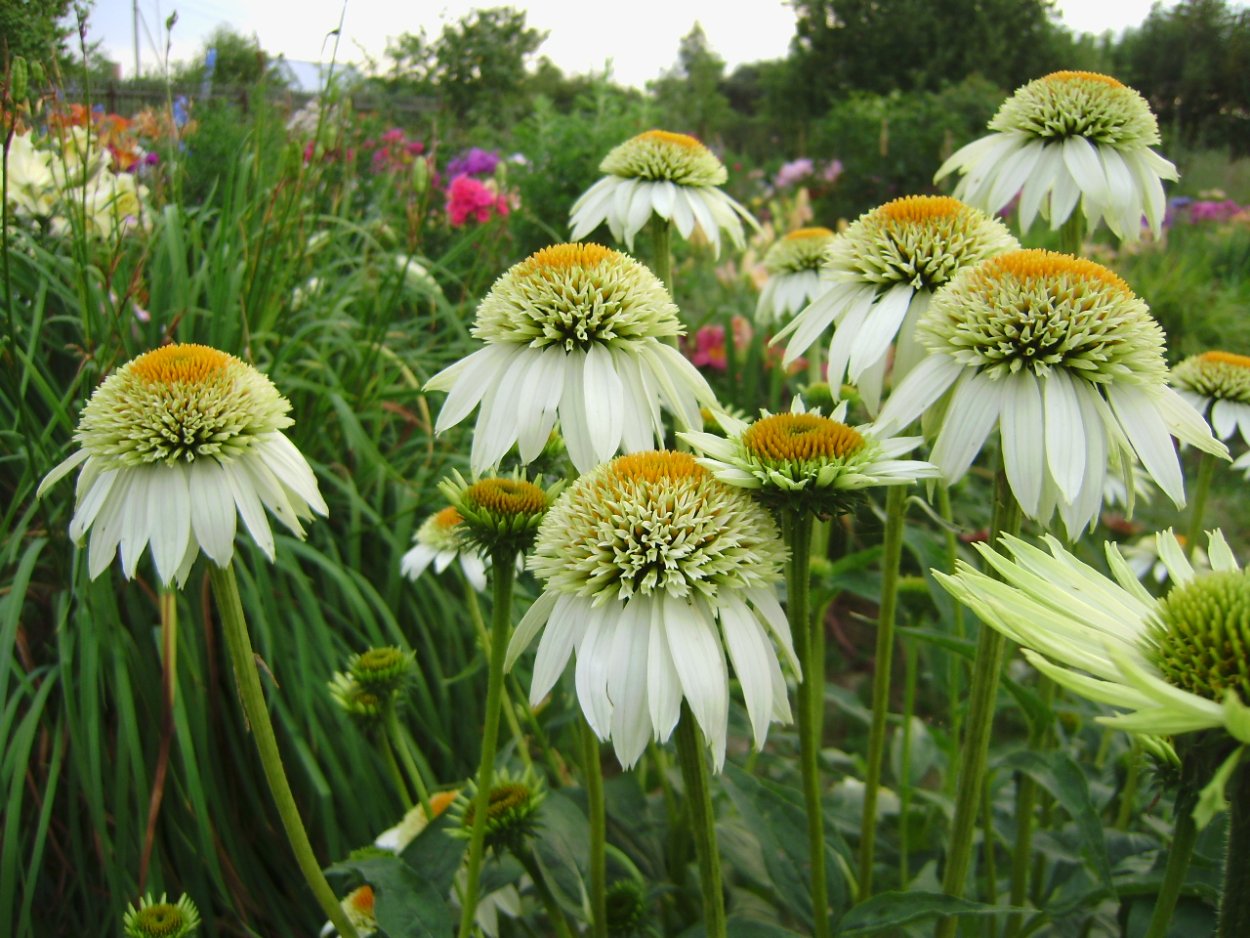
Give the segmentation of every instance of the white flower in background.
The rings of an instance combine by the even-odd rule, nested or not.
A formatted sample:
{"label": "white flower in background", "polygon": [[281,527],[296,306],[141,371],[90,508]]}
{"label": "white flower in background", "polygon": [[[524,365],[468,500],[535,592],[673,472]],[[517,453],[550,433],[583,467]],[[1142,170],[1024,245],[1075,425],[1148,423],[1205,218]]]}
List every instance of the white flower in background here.
{"label": "white flower in background", "polygon": [[984,544],[974,545],[996,574],[983,573],[961,560],[954,575],[932,571],[940,583],[987,624],[1022,646],[1028,661],[1060,685],[1090,699],[1128,712],[1099,720],[1106,725],[1136,733],[1163,736],[1220,728],[1240,743],[1250,744],[1250,676],[1243,653],[1230,654],[1228,650],[1250,648],[1250,574],[1241,570],[1220,531],[1209,534],[1210,572],[1196,573],[1172,532],[1158,534],[1157,551],[1174,586],[1159,600],[1146,591],[1113,542],[1105,545],[1112,579],[1076,559],[1052,537],[1045,538],[1050,554],[1016,537],[1005,536],[1006,551],[1001,553]]}
{"label": "white flower in background", "polygon": [[[1166,560],[1160,553],[1160,542],[1158,534],[1149,534],[1136,539],[1130,543],[1118,545],[1118,549],[1134,574],[1141,580],[1149,578],[1158,584],[1166,583],[1170,574]],[[1200,545],[1194,545],[1192,553],[1188,559],[1196,572],[1207,572],[1210,567],[1206,552]],[[1186,538],[1181,535],[1172,535],[1183,552],[1187,547]]]}
{"label": "white flower in background", "polygon": [[952,155],[937,172],[935,182],[956,169],[963,175],[953,195],[992,214],[1001,211],[1018,193],[1021,228],[1027,230],[1039,214],[1058,230],[1078,206],[1093,228],[1101,219],[1121,240],[1134,241],[1140,237],[1143,215],[1156,235],[1161,231],[1166,206],[1161,180],[1177,180],[1176,166],[1150,149],[1161,142],[1156,120],[1143,96],[1107,75],[1080,71],[1058,71],[1026,84],[1005,101],[988,125],[994,133],[970,143]]}
{"label": "white flower in background", "polygon": [[551,690],[576,648],[576,694],[590,727],[600,739],[610,739],[623,767],[633,766],[650,740],[667,741],[677,723],[683,698],[705,736],[718,771],[724,762],[728,713],[728,656],[741,685],[756,745],[763,745],[770,721],[790,721],[790,710],[777,648],[798,674],[788,623],[774,590],[787,554],[771,515],[746,492],[724,485],[686,453],[659,451],[622,456],[577,479],[557,500],[542,523],[529,566],[546,587],[519,624],[508,647],[507,668],[541,631],[530,697],[535,704]]}
{"label": "white flower in background", "polygon": [[783,323],[814,300],[824,289],[820,280],[820,272],[835,236],[834,232],[825,227],[808,227],[789,232],[770,247],[763,259],[763,265],[768,277],[758,299],[755,312],[755,321],[762,326]]}
{"label": "white flower in background", "polygon": [[907,484],[921,478],[936,478],[940,472],[929,462],[897,459],[923,442],[921,436],[907,438],[882,436],[872,424],[853,428],[845,424],[846,402],[839,404],[830,418],[822,416],[818,409],[807,413],[801,399],[795,398],[791,413],[767,414],[750,423],[720,413],[716,417],[726,436],[704,433],[684,433],[679,436],[704,456],[696,461],[728,485],[754,490],[767,503],[781,505],[804,504],[820,515],[845,510],[849,496],[868,487]]}
{"label": "white flower in background", "polygon": [[662,405],[685,427],[700,427],[699,405],[714,403],[714,393],[695,367],[666,341],[682,333],[676,309],[662,283],[647,268],[628,256],[596,244],[560,244],[541,250],[500,276],[478,308],[473,334],[487,345],[427,381],[426,389],[449,392],[434,429],[440,433],[462,421],[480,403],[470,459],[475,474],[496,464],[517,443],[522,463],[529,464],[542,452],[558,417],[570,459],[582,473],[619,452],[650,449],[663,440]]}
{"label": "white flower in background", "polygon": [[80,466],[70,537],[79,544],[90,534],[88,569],[92,579],[100,575],[119,551],[124,576],[133,578],[139,558],[150,543],[160,583],[184,582],[201,548],[219,567],[228,565],[233,555],[237,514],[262,551],[273,560],[275,547],[266,509],[297,536],[304,536],[300,520],[328,513],[309,465],[281,430],[291,426],[290,405],[266,376],[238,358],[205,346],[175,343],[138,356],[107,377],[86,403],[75,436],[81,448],[46,475],[38,490],[40,497],[56,482]]}
{"label": "white flower in background", "polygon": [[915,324],[926,309],[933,292],[948,282],[960,270],[1020,245],[1001,222],[955,199],[938,196],[911,196],[893,200],[861,216],[833,241],[822,275],[823,292],[774,338],[774,342],[790,336],[782,364],[787,367],[833,325],[828,354],[828,381],[836,388],[847,375],[872,413],[878,409],[891,346],[896,342],[892,377],[897,384],[926,353],[914,338]]}
{"label": "white flower in background", "polygon": [[1025,514],[1045,524],[1057,510],[1073,538],[1097,516],[1110,461],[1126,466],[1136,459],[1178,507],[1184,505],[1183,475],[1171,437],[1225,458],[1228,450],[1214,438],[1202,417],[1167,385],[1163,333],[1146,306],[1115,273],[1093,262],[1047,251],[1023,250],[1000,255],[960,272],[933,300],[917,327],[917,337],[930,353],[893,392],[877,424],[904,427],[923,413],[937,438],[930,457],[950,483],[962,477],[996,425],[999,429],[1004,466],[1012,491]]}
{"label": "white flower in background", "polygon": [[456,530],[462,522],[462,517],[455,507],[448,506],[430,517],[419,527],[414,536],[414,546],[401,557],[401,573],[412,580],[417,579],[432,563],[436,572],[441,573],[458,557],[462,572],[473,588],[480,592],[486,589],[486,559],[480,553],[462,547],[456,535]]}
{"label": "white flower in background", "polygon": [[725,167],[711,151],[693,136],[652,129],[613,148],[600,164],[600,171],[608,174],[590,187],[574,204],[570,212],[571,240],[581,240],[606,221],[615,240],[624,242],[632,251],[634,237],[654,215],[671,222],[687,240],[697,227],[719,253],[721,228],[740,250],[745,245],[742,221],[757,229],[759,225],[744,207],[719,188],[729,179]]}
{"label": "white flower in background", "polygon": [[137,184],[132,174],[115,174],[108,169],[89,177],[85,184],[85,189],[68,189],[61,192],[58,207],[60,211],[51,221],[51,231],[61,236],[70,236],[75,229],[74,219],[81,219],[86,235],[109,240],[135,229],[146,230],[149,226],[144,200],[148,193],[147,187]]}
{"label": "white flower in background", "polygon": [[11,141],[7,159],[7,166],[0,166],[0,180],[6,177],[8,198],[19,214],[31,216],[46,216],[52,212],[58,189],[52,170],[52,155],[41,148],[35,146],[32,134],[14,134]]}
{"label": "white flower in background", "polygon": [[1171,382],[1180,395],[1208,418],[1217,436],[1226,441],[1238,431],[1246,444],[1250,446],[1250,357],[1221,351],[1209,351],[1186,359],[1172,369]]}

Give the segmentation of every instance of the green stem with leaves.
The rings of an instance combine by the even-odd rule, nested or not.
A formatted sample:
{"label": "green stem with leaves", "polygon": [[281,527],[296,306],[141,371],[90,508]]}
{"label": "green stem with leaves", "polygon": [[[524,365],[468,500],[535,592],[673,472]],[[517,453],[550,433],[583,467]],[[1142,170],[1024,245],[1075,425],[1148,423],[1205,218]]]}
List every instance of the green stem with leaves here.
{"label": "green stem with leaves", "polygon": [[472,930],[480,887],[480,879],[490,795],[492,784],[503,693],[503,667],[510,625],[516,554],[512,548],[500,548],[492,554],[492,589],[493,601],[491,630],[489,638],[489,663],[486,708],[480,761],[476,779],[477,786],[470,842],[465,891],[462,900],[462,910],[458,938],[469,938]]}
{"label": "green stem with leaves", "polygon": [[699,869],[703,902],[704,932],[707,938],[726,938],[727,928],[720,863],[715,830],[715,816],[711,799],[708,763],[708,750],[703,736],[687,704],[683,701],[675,735],[682,774],[686,790],[686,799]]}
{"label": "green stem with leaves", "polygon": [[1205,760],[1193,758],[1182,758],[1181,779],[1176,798],[1173,838],[1168,850],[1165,872],[1145,938],[1166,938],[1177,902],[1186,878],[1198,833],[1197,825],[1192,812],[1197,804],[1200,790],[1205,783],[1199,764]]}
{"label": "green stem with leaves", "polygon": [[[972,857],[973,840],[986,773],[989,747],[1000,676],[1005,655],[1006,639],[995,629],[982,625],[976,650],[969,693],[968,714],[961,751],[955,809],[942,885],[946,895],[962,897]],[[1000,470],[996,478],[995,503],[990,539],[991,545],[997,545],[1001,534],[1018,532],[1021,521],[1021,510],[1006,480],[1005,473]],[[942,920],[936,933],[939,938],[955,938],[958,919],[949,917]]]}
{"label": "green stem with leaves", "polygon": [[807,818],[811,893],[813,912],[813,937],[827,938],[829,917],[825,866],[823,813],[819,768],[820,740],[819,726],[823,697],[824,662],[817,660],[810,609],[810,567],[813,517],[804,509],[792,509],[783,514],[783,533],[789,553],[786,569],[787,593],[787,615],[794,645],[802,673],[798,689],[798,725],[802,782]]}
{"label": "green stem with leaves", "polygon": [[233,566],[220,567],[210,563],[210,577],[222,622],[222,626],[244,713],[256,743],[266,781],[278,809],[279,815],[301,872],[321,908],[343,938],[358,938],[358,934],[328,883],[316,858],[295,802],[283,765],[265,699],[243,610]]}
{"label": "green stem with leaves", "polygon": [[905,518],[907,493],[904,486],[891,486],[886,495],[886,516],[882,560],[882,583],[872,689],[872,715],[868,745],[859,857],[859,901],[864,901],[872,895],[878,796],[881,781],[891,684],[894,631],[902,550],[902,537]]}
{"label": "green stem with leaves", "polygon": [[579,721],[583,753],[583,770],[586,789],[590,840],[590,890],[592,935],[596,938],[607,938],[608,932],[606,897],[606,810],[599,742],[589,724],[583,719]]}

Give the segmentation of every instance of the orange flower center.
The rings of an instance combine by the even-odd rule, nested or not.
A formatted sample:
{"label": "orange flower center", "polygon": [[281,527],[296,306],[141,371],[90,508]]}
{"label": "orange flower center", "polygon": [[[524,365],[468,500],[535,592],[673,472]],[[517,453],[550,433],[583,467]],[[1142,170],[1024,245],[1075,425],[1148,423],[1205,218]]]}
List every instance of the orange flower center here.
{"label": "orange flower center", "polygon": [[864,438],[857,430],[834,420],[814,414],[792,414],[786,413],[762,418],[753,424],[743,433],[742,442],[747,451],[760,458],[781,462],[806,461],[846,457],[860,449],[864,443]]}
{"label": "orange flower center", "polygon": [[1121,88],[1126,86],[1115,78],[1100,73],[1078,70],[1061,70],[1043,76],[1042,81],[1057,82],[1090,81],[1102,83],[1110,87]]}
{"label": "orange flower center", "polygon": [[1132,290],[1125,281],[1106,267],[1091,261],[1056,252],[1034,249],[1009,252],[984,262],[980,269],[985,277],[992,280],[1011,277],[1021,280],[1053,280],[1066,276],[1077,280],[1096,281],[1129,297],[1133,296]]}
{"label": "orange flower center", "polygon": [[671,481],[682,479],[703,479],[709,475],[708,471],[697,463],[691,454],[671,451],[651,451],[620,456],[610,464],[611,474],[619,481],[634,481],[638,480],[650,482]]}
{"label": "orange flower center", "polygon": [[1250,369],[1250,356],[1242,355],[1220,351],[1208,351],[1200,355],[1199,359],[1205,363],[1229,365],[1231,366]]}
{"label": "orange flower center", "polygon": [[515,275],[522,277],[528,277],[542,274],[548,271],[566,271],[574,267],[586,268],[596,266],[611,258],[620,256],[616,251],[594,243],[564,243],[550,246],[537,251],[519,265]]}
{"label": "orange flower center", "polygon": [[465,492],[465,498],[480,508],[501,515],[511,516],[540,514],[547,509],[547,498],[542,489],[528,481],[500,478],[488,478],[473,484]]}
{"label": "orange flower center", "polygon": [[639,135],[640,140],[654,141],[682,147],[687,149],[702,150],[705,146],[697,139],[690,135],[654,129]]}
{"label": "orange flower center", "polygon": [[834,236],[834,231],[824,227],[815,226],[797,229],[785,235],[784,240],[822,239],[829,238]]}
{"label": "orange flower center", "polygon": [[877,213],[881,218],[893,222],[911,224],[923,224],[938,218],[956,217],[968,211],[968,206],[954,198],[946,196],[908,196],[886,203],[877,209]]}
{"label": "orange flower center", "polygon": [[435,522],[436,526],[444,530],[449,530],[461,523],[463,519],[458,510],[453,506],[449,506],[439,511],[435,516]]}
{"label": "orange flower center", "polygon": [[130,371],[145,381],[168,385],[201,383],[211,375],[225,368],[231,360],[231,356],[210,347],[193,344],[171,344],[141,355],[130,363]]}

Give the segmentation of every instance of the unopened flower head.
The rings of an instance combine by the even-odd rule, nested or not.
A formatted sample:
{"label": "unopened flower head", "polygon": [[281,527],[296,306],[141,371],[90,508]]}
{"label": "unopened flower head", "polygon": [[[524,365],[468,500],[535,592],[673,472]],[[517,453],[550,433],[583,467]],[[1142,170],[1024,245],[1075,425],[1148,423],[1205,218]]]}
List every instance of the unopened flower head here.
{"label": "unopened flower head", "polygon": [[463,548],[456,533],[463,519],[458,510],[452,506],[448,506],[425,519],[414,535],[414,545],[401,557],[401,573],[414,581],[432,564],[437,573],[442,573],[457,557],[464,576],[471,586],[480,592],[486,589],[485,569],[488,561],[476,550]]}
{"label": "unopened flower head", "polygon": [[462,522],[455,528],[463,549],[471,549],[488,556],[501,549],[511,553],[524,553],[530,546],[555,494],[561,486],[558,482],[550,491],[521,477],[490,477],[468,482],[453,470],[452,477],[440,482],[440,488],[462,517]]}
{"label": "unopened flower head", "polygon": [[903,484],[939,475],[937,467],[927,462],[895,458],[920,445],[921,437],[900,438],[880,437],[872,424],[853,428],[845,423],[846,403],[839,404],[830,417],[823,416],[819,410],[807,411],[798,397],[790,413],[764,414],[749,424],[724,415],[717,419],[728,434],[724,437],[703,433],[687,433],[680,436],[704,456],[697,461],[726,484],[753,490],[764,502],[778,508],[799,508],[823,516],[847,511],[857,493],[871,486]]}
{"label": "unopened flower head", "polygon": [[723,484],[687,453],[656,451],[622,456],[577,479],[557,500],[542,525],[529,565],[546,588],[519,625],[508,648],[508,667],[542,630],[530,699],[540,701],[554,685],[575,647],[577,695],[589,724],[601,739],[611,739],[622,765],[632,766],[650,739],[666,740],[676,725],[683,696],[708,741],[718,767],[723,761],[727,730],[728,690],[726,650],[740,680],[757,745],[763,743],[770,720],[789,720],[789,709],[776,646],[797,671],[788,626],[772,587],[782,573],[786,552],[770,514],[745,492]]}
{"label": "unopened flower head", "polygon": [[683,426],[698,426],[698,405],[714,401],[714,394],[701,374],[666,341],[682,333],[675,306],[661,282],[646,268],[629,256],[595,244],[559,244],[539,251],[501,276],[479,307],[473,334],[487,345],[436,375],[425,387],[450,392],[435,426],[438,433],[456,425],[481,403],[470,459],[474,473],[496,465],[515,443],[525,465],[541,454],[558,417],[570,458],[582,473],[619,452],[651,448],[664,438],[660,407],[669,409]]}
{"label": "unopened flower head", "polygon": [[[515,776],[505,768],[495,772],[490,791],[485,822],[485,845],[496,852],[521,849],[525,841],[535,833],[538,821],[537,813],[547,795],[540,780],[531,770]],[[448,830],[455,836],[469,838],[475,822],[478,788],[472,781],[456,799],[451,809],[452,827]]]}
{"label": "unopened flower head", "polygon": [[652,924],[654,917],[644,883],[634,879],[619,879],[608,885],[605,899],[606,921],[609,938],[638,938],[656,934]]}
{"label": "unopened flower head", "polygon": [[1250,356],[1218,351],[1210,351],[1186,358],[1172,370],[1171,384],[1178,389],[1178,393],[1202,413],[1206,414],[1209,407],[1209,419],[1217,436],[1225,441],[1239,430],[1244,442],[1250,446]]}
{"label": "unopened flower head", "polygon": [[1022,250],[1002,254],[960,272],[934,299],[916,327],[917,338],[931,352],[894,391],[878,423],[903,426],[945,398],[926,418],[937,437],[931,456],[949,483],[961,478],[996,424],[1000,430],[1004,467],[1013,492],[1025,514],[1045,523],[1057,509],[1073,538],[1098,514],[1109,462],[1128,467],[1136,459],[1178,507],[1184,504],[1183,477],[1170,436],[1215,454],[1228,455],[1199,414],[1166,385],[1163,334],[1144,303],[1110,270],[1089,261],[1047,251]]}
{"label": "unopened flower head", "polygon": [[349,672],[335,672],[328,686],[331,699],[336,705],[363,729],[379,728],[394,704],[394,693],[388,689],[384,691],[364,685]]}
{"label": "unopened flower head", "polygon": [[184,938],[193,934],[200,926],[200,916],[193,902],[185,895],[180,896],[176,902],[169,902],[165,894],[154,900],[150,894],[142,897],[138,906],[129,905],[123,919],[123,927],[126,938]]}
{"label": "unopened flower head", "polygon": [[953,576],[934,571],[941,584],[986,623],[1021,645],[1028,660],[1059,684],[1086,697],[1128,711],[1099,721],[1134,733],[1167,736],[1205,730],[1223,730],[1237,742],[1250,745],[1250,677],[1245,650],[1250,646],[1250,575],[1239,566],[1222,535],[1217,530],[1208,536],[1209,572],[1196,573],[1171,531],[1158,535],[1158,552],[1174,586],[1159,600],[1147,593],[1113,542],[1105,546],[1111,579],[1080,561],[1051,537],[1045,538],[1049,553],[1014,537],[1006,537],[1003,553],[983,544],[975,545],[994,570],[993,577],[960,560]]}
{"label": "unopened flower head", "polygon": [[364,688],[381,696],[390,695],[398,691],[414,672],[415,653],[392,646],[380,646],[352,656],[348,663],[348,670],[352,678]]}
{"label": "unopened flower head", "polygon": [[909,196],[886,203],[860,217],[833,241],[822,276],[824,290],[774,341],[790,336],[783,363],[788,366],[831,326],[835,327],[829,345],[828,380],[840,384],[846,375],[857,388],[871,412],[878,408],[890,347],[898,337],[893,367],[896,384],[926,354],[913,335],[916,323],[927,307],[932,294],[961,270],[1020,246],[1001,222],[953,198],[941,196]]}
{"label": "unopened flower head", "polygon": [[757,223],[745,208],[718,188],[729,178],[724,166],[712,152],[693,136],[652,129],[614,148],[601,163],[600,170],[606,174],[573,204],[570,216],[573,240],[580,240],[606,221],[614,238],[632,248],[634,238],[654,214],[673,223],[686,239],[697,227],[719,253],[720,229],[724,229],[739,250],[744,246],[743,221],[757,228]]}
{"label": "unopened flower head", "polygon": [[756,322],[762,325],[784,322],[797,313],[819,296],[822,291],[820,271],[826,260],[835,237],[834,231],[823,227],[809,227],[791,231],[771,246],[762,260],[769,277],[760,294],[755,311]]}
{"label": "unopened flower head", "polygon": [[1150,149],[1160,142],[1157,121],[1142,95],[1109,76],[1084,71],[1059,71],[1020,87],[1001,107],[988,126],[993,133],[958,150],[938,169],[937,180],[956,170],[964,174],[954,195],[995,214],[1019,194],[1021,225],[1026,231],[1039,213],[1057,230],[1078,205],[1092,226],[1103,220],[1121,240],[1137,240],[1143,216],[1157,235],[1161,229],[1165,207],[1162,180],[1178,178],[1174,165]]}
{"label": "unopened flower head", "polygon": [[237,514],[264,553],[272,560],[275,547],[265,508],[297,536],[304,536],[300,520],[328,512],[310,467],[281,431],[291,425],[290,406],[267,377],[235,357],[202,345],[174,344],[138,356],[105,379],[85,405],[75,437],[81,448],[49,473],[39,488],[39,495],[79,465],[75,511],[69,535],[78,543],[91,533],[87,564],[92,578],[102,573],[119,549],[124,575],[133,577],[138,559],[150,542],[160,582],[184,581],[201,548],[218,566],[226,566],[232,558]]}

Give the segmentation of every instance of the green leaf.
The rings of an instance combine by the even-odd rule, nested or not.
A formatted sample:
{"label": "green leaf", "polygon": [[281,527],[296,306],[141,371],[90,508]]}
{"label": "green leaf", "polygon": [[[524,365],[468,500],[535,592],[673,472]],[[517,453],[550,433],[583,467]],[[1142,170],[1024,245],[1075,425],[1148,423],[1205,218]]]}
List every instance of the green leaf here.
{"label": "green leaf", "polygon": [[455,925],[446,892],[438,892],[432,882],[397,856],[373,856],[356,860],[349,860],[333,865],[331,872],[354,874],[373,888],[375,895],[375,912],[379,927],[390,938],[441,938],[451,933]]}
{"label": "green leaf", "polygon": [[1050,793],[1074,821],[1082,843],[1081,855],[1101,884],[1110,888],[1112,881],[1111,872],[1101,820],[1091,798],[1086,777],[1075,761],[1065,753],[1057,751],[1048,752],[1018,751],[1003,761],[1004,767],[1027,774]]}
{"label": "green leaf", "polygon": [[1001,905],[989,905],[942,894],[911,891],[895,891],[878,894],[851,909],[839,922],[836,932],[840,938],[872,935],[886,929],[896,928],[917,921],[933,917],[996,916],[1025,911],[1021,908]]}

